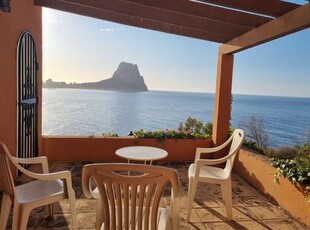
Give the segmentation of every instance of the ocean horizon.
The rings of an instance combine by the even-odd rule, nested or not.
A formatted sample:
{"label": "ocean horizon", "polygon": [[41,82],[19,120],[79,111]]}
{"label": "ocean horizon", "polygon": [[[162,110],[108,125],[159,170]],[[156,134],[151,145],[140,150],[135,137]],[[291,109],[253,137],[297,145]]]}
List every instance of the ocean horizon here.
{"label": "ocean horizon", "polygon": [[[253,96],[272,97],[276,97],[287,98],[291,98],[310,99],[310,96],[300,96],[282,95],[274,95],[256,94],[238,93],[233,93],[233,95],[246,96]],[[149,90],[145,92],[155,92],[180,93],[196,93],[201,94],[199,93],[206,94],[214,94],[215,96],[215,92],[211,92],[195,91],[176,90],[167,90],[153,89],[149,89]],[[43,87],[43,89],[51,90],[62,89],[67,89],[65,88],[49,88]],[[102,90],[104,91],[119,92],[123,92],[121,91],[107,90]],[[84,89],[87,90],[92,90],[103,91],[99,89]],[[67,88],[70,89],[74,89],[81,90],[81,88]],[[132,93],[140,93],[138,92],[129,92]],[[68,82],[67,84],[69,84]]]}
{"label": "ocean horizon", "polygon": [[[180,122],[184,122],[189,116],[205,122],[213,122],[214,100],[214,93],[190,92],[173,91],[151,90],[147,92],[123,92],[100,90],[74,89],[49,89],[43,88],[43,110],[42,125],[43,135],[101,135],[104,133],[116,133],[120,136],[126,136],[132,131],[142,129],[150,131],[172,129],[177,129]],[[275,147],[293,145],[307,137],[310,127],[310,98],[302,97],[258,95],[234,94],[232,103],[231,126],[235,128],[240,128],[247,129],[245,123],[251,115],[264,121],[264,125],[269,137],[270,146]]]}

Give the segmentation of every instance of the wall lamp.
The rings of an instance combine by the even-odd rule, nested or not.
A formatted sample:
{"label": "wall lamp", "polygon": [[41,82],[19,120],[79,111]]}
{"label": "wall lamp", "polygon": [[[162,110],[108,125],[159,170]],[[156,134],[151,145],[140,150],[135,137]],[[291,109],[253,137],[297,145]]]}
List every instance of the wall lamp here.
{"label": "wall lamp", "polygon": [[10,0],[0,0],[0,9],[5,12],[10,12],[11,9],[10,4]]}

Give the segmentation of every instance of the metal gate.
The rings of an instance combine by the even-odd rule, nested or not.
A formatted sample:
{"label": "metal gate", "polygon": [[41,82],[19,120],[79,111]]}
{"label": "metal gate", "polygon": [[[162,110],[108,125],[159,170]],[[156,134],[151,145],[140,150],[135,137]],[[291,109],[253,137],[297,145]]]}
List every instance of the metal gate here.
{"label": "metal gate", "polygon": [[38,67],[37,54],[36,49],[35,42],[31,33],[27,32],[23,32],[19,40],[17,48],[17,72],[18,102],[18,148],[18,157],[25,158],[35,157],[38,156]]}

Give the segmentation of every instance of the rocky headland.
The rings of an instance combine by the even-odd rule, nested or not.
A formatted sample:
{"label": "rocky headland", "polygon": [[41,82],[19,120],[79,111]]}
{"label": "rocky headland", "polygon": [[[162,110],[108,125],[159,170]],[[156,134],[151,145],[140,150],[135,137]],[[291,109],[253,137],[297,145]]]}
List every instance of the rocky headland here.
{"label": "rocky headland", "polygon": [[141,75],[136,64],[127,63],[125,62],[121,62],[111,78],[106,79],[98,82],[74,83],[59,82],[55,82],[50,79],[46,80],[43,84],[43,88],[69,88],[90,89],[108,90],[119,91],[136,92],[149,91],[144,81],[144,79]]}

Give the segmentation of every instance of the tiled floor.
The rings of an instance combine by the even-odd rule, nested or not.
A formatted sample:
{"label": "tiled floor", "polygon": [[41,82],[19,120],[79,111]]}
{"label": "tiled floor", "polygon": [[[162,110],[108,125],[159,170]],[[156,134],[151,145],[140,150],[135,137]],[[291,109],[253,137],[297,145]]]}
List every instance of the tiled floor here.
{"label": "tiled floor", "polygon": [[[278,229],[284,230],[309,229],[295,219],[282,209],[268,200],[268,199],[250,186],[237,175],[233,174],[232,178],[233,196],[233,221],[227,221],[224,207],[219,186],[215,185],[200,184],[197,190],[194,208],[192,212],[191,220],[188,224],[185,219],[187,200],[187,192],[188,180],[187,175],[188,163],[158,163],[161,165],[175,168],[178,170],[181,187],[181,229],[218,229],[222,230],[231,229]],[[77,201],[78,224],[80,229],[95,229],[95,218],[96,200],[85,199],[81,187],[81,171],[84,163],[63,162],[51,163],[50,171],[57,171],[67,169],[72,172],[73,185],[76,193]],[[46,208],[42,207],[32,211],[28,224],[28,229],[44,230],[45,229],[69,229],[71,225],[71,218],[69,206],[67,201],[63,201],[55,206],[55,213],[53,221],[45,219],[47,212]],[[11,230],[11,216],[7,228]]]}

